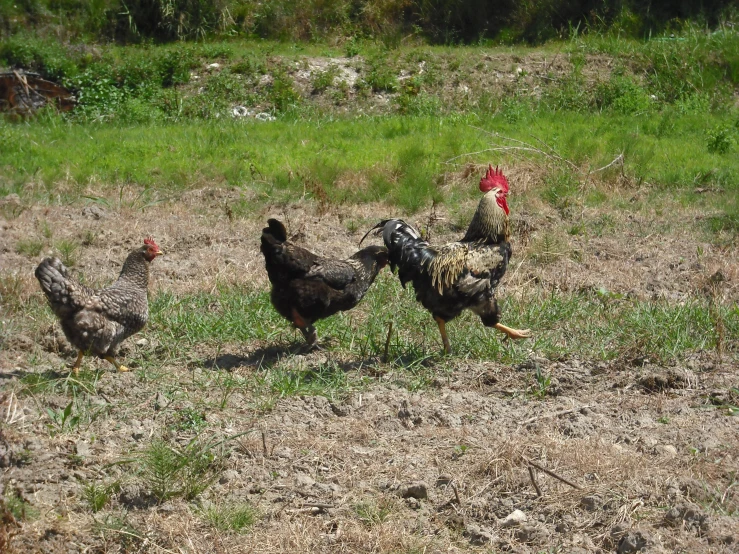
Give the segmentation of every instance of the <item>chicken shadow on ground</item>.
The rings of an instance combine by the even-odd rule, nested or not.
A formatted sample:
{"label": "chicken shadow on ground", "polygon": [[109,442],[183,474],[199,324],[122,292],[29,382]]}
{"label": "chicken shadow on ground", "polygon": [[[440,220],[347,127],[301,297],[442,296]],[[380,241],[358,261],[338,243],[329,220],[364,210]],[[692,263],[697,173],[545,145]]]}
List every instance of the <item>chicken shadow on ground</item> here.
{"label": "chicken shadow on ground", "polygon": [[247,355],[235,354],[224,354],[211,358],[206,359],[202,361],[202,367],[206,369],[231,371],[241,367],[249,367],[255,369],[266,369],[271,367],[284,357],[305,351],[304,343],[300,342],[295,342],[289,344],[275,345],[257,349]]}

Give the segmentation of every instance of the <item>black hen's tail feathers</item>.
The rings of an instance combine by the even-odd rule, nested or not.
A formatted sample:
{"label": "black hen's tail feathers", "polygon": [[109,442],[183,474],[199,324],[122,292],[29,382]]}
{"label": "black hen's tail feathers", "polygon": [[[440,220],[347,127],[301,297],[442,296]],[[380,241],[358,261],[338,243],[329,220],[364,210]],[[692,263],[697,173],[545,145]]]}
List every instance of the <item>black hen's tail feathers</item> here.
{"label": "black hen's tail feathers", "polygon": [[283,223],[276,219],[270,218],[267,223],[268,227],[264,228],[263,232],[271,235],[275,240],[279,242],[283,242],[287,241],[287,232],[286,228]]}

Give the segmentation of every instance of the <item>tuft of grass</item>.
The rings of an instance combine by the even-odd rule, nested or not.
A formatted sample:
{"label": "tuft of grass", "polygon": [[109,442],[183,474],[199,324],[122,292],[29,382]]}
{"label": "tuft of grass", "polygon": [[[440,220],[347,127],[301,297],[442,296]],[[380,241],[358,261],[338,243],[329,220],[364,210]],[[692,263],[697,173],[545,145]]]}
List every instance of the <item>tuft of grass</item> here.
{"label": "tuft of grass", "polygon": [[358,503],[354,507],[354,511],[361,522],[368,528],[372,528],[380,525],[387,521],[393,512],[393,507],[391,503],[386,500],[382,500],[378,502],[371,501]]}
{"label": "tuft of grass", "polygon": [[218,477],[220,465],[220,457],[214,449],[223,442],[206,442],[195,436],[185,447],[178,448],[160,439],[154,440],[132,460],[136,466],[138,474],[146,488],[161,502],[176,497],[182,497],[188,500],[194,499],[210,486]]}
{"label": "tuft of grass", "polygon": [[54,244],[55,249],[58,251],[60,259],[65,266],[72,267],[77,263],[79,245],[75,240],[63,239]]}
{"label": "tuft of grass", "polygon": [[27,501],[17,492],[10,490],[5,493],[3,498],[5,509],[8,510],[17,521],[22,521],[31,520],[37,517],[40,512]]}
{"label": "tuft of grass", "polygon": [[258,517],[258,513],[250,504],[244,503],[225,503],[221,504],[213,504],[206,507],[201,510],[202,517],[213,527],[218,530],[223,532],[240,533],[246,533],[249,529],[256,521]]}
{"label": "tuft of grass", "polygon": [[103,509],[109,502],[112,496],[120,491],[120,485],[117,481],[110,484],[102,484],[91,482],[85,485],[83,489],[83,497],[91,511],[95,513]]}
{"label": "tuft of grass", "polygon": [[31,238],[32,239],[23,239],[18,241],[15,249],[17,253],[26,256],[34,258],[38,256],[41,252],[44,246],[44,242],[40,240]]}

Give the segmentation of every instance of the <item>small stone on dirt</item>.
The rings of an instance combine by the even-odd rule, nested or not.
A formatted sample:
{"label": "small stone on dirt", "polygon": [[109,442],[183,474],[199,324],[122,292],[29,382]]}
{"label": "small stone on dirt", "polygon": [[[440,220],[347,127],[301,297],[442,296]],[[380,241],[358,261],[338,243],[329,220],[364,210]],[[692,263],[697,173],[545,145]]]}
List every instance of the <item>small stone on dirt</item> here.
{"label": "small stone on dirt", "polygon": [[403,487],[400,490],[400,496],[403,498],[414,498],[419,500],[428,499],[428,490],[427,485],[423,482],[416,482]]}
{"label": "small stone on dirt", "polygon": [[82,215],[87,218],[97,220],[105,218],[107,214],[105,210],[99,206],[95,205],[87,206],[82,210]]}
{"label": "small stone on dirt", "polygon": [[148,339],[144,338],[142,338],[137,340],[136,339],[135,343],[137,346],[144,347],[148,345],[149,343]]}
{"label": "small stone on dirt", "polygon": [[596,496],[592,495],[590,496],[586,496],[581,499],[580,505],[586,510],[592,512],[600,509],[601,505],[601,499]]}
{"label": "small stone on dirt", "polygon": [[466,525],[466,528],[463,534],[468,538],[471,545],[479,546],[491,543],[494,537],[492,533],[476,524],[471,523]]}
{"label": "small stone on dirt", "polygon": [[219,480],[219,483],[224,484],[228,482],[239,478],[239,473],[233,469],[224,471]]}
{"label": "small stone on dirt", "polygon": [[637,552],[645,548],[648,544],[647,539],[643,536],[641,532],[637,531],[635,532],[630,532],[622,537],[618,543],[617,552],[619,554],[629,554]]}
{"label": "small stone on dirt", "polygon": [[670,509],[665,515],[665,521],[668,525],[677,526],[684,524],[688,527],[693,527],[705,532],[709,526],[708,516],[700,511],[697,507],[691,505],[686,502],[677,505]]}
{"label": "small stone on dirt", "polygon": [[450,475],[446,474],[442,474],[437,477],[436,483],[436,487],[448,486],[452,481],[453,479],[454,478]]}
{"label": "small stone on dirt", "polygon": [[313,486],[315,484],[315,480],[307,474],[303,473],[297,473],[295,481],[298,486],[309,487]]}
{"label": "small stone on dirt", "polygon": [[345,404],[339,405],[332,403],[330,406],[332,411],[336,416],[341,417],[345,417],[351,414],[352,409],[351,406]]}
{"label": "small stone on dirt", "polygon": [[500,524],[502,528],[506,528],[513,527],[517,526],[527,521],[527,515],[522,511],[517,509],[503,519]]}
{"label": "small stone on dirt", "polygon": [[76,454],[81,457],[86,457],[90,455],[90,444],[82,440],[77,441],[75,446],[76,450]]}

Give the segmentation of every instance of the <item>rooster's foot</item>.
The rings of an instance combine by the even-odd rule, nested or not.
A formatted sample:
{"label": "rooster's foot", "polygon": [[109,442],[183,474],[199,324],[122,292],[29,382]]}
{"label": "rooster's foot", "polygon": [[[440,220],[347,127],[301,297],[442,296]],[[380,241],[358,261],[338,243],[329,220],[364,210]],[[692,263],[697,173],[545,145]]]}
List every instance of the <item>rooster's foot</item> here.
{"label": "rooster's foot", "polygon": [[71,369],[72,372],[75,376],[79,374],[79,371],[82,360],[84,356],[84,355],[83,351],[79,351],[78,354],[77,358],[74,364]]}
{"label": "rooster's foot", "polygon": [[127,367],[120,364],[111,356],[105,356],[105,358],[104,359],[114,365],[119,372],[127,372],[131,370]]}
{"label": "rooster's foot", "polygon": [[529,329],[521,330],[510,328],[500,323],[495,324],[495,328],[504,333],[511,339],[522,339],[529,338],[533,335]]}
{"label": "rooster's foot", "polygon": [[440,317],[436,316],[434,318],[437,323],[442,339],[444,350],[445,355],[451,355],[452,352],[449,340],[446,332],[445,325],[445,320]]}

